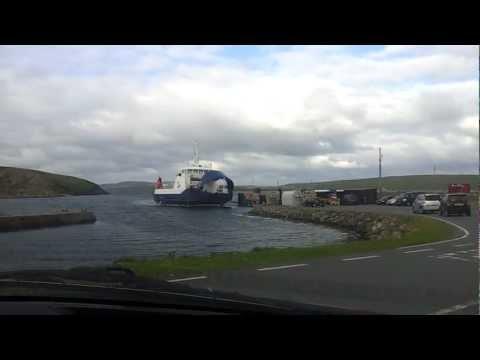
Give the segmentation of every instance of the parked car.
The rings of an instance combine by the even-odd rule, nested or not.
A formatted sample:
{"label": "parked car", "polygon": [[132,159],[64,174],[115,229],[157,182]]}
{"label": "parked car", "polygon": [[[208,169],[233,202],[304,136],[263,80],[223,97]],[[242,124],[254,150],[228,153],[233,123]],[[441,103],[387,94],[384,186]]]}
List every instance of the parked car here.
{"label": "parked car", "polygon": [[436,212],[440,210],[440,201],[441,199],[440,194],[419,194],[413,203],[412,208],[412,213],[417,213]]}
{"label": "parked car", "polygon": [[386,201],[386,205],[392,206],[397,205],[398,201],[402,198],[403,194],[399,194],[401,195],[397,195]]}
{"label": "parked car", "polygon": [[378,205],[386,205],[387,201],[393,198],[396,195],[386,195],[388,196],[384,196],[377,200],[376,203]]}
{"label": "parked car", "polygon": [[441,199],[440,214],[442,216],[449,216],[452,214],[471,216],[471,208],[469,203],[467,193],[448,193],[443,195]]}
{"label": "parked car", "polygon": [[419,194],[424,194],[421,192],[407,192],[403,194],[401,194],[400,198],[396,201],[395,205],[400,206],[412,206],[416,198]]}

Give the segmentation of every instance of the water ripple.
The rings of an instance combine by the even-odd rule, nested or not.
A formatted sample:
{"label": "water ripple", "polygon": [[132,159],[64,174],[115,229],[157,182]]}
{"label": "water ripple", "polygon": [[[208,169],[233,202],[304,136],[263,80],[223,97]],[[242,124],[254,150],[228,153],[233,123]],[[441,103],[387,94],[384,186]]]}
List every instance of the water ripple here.
{"label": "water ripple", "polygon": [[279,247],[298,246],[307,246],[345,240],[347,235],[335,230],[311,224],[293,223],[275,219],[263,218],[247,215],[249,209],[236,207],[204,209],[168,208],[158,206],[149,198],[142,196],[129,196],[108,195],[39,199],[12,199],[2,200],[0,212],[14,214],[30,214],[59,208],[86,208],[94,211],[97,217],[97,223],[10,233],[0,233],[0,271],[20,269],[49,268],[108,264],[118,258],[127,256],[152,257],[164,255],[174,251],[177,255],[203,255],[213,252],[236,251],[247,251],[256,247],[273,246]]}

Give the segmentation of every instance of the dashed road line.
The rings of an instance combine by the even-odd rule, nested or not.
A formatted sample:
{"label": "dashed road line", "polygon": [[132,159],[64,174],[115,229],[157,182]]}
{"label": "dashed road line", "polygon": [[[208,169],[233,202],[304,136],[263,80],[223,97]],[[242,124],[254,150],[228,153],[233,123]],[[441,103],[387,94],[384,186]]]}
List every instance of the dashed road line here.
{"label": "dashed road line", "polygon": [[350,261],[361,260],[375,258],[381,257],[378,255],[373,255],[371,256],[358,257],[342,259],[342,261]]}
{"label": "dashed road line", "polygon": [[172,283],[186,281],[194,280],[205,279],[208,277],[206,276],[195,276],[197,277],[192,277],[177,279],[167,280],[167,282]]}
{"label": "dashed road line", "polygon": [[444,256],[437,256],[438,259],[451,259],[467,262],[469,262],[469,260],[463,258],[450,255],[446,255]]}
{"label": "dashed road line", "polygon": [[451,307],[439,310],[430,314],[431,315],[443,315],[457,311],[473,306],[478,304],[478,301],[473,301],[465,304],[461,304],[455,305]]}
{"label": "dashed road line", "polygon": [[415,253],[429,251],[435,250],[432,248],[426,248],[428,249],[424,249],[412,250],[404,252],[404,254]]}
{"label": "dashed road line", "polygon": [[289,265],[273,267],[269,267],[256,269],[258,271],[268,271],[275,270],[292,268],[308,266],[308,264],[295,264],[293,265]]}
{"label": "dashed road line", "polygon": [[463,243],[465,244],[458,244],[452,246],[454,247],[460,247],[469,246],[472,244],[468,243]]}

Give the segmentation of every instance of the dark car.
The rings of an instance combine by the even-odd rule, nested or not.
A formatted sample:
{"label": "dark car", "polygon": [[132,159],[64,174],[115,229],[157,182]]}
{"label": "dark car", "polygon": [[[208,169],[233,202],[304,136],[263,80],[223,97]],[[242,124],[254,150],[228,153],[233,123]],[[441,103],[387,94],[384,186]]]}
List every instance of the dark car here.
{"label": "dark car", "polygon": [[419,195],[424,193],[421,192],[408,192],[401,195],[395,204],[395,205],[400,206],[412,206],[412,205],[417,197]]}
{"label": "dark car", "polygon": [[443,195],[441,199],[440,212],[440,216],[449,216],[453,214],[471,216],[471,208],[469,203],[467,194],[463,193],[448,193]]}

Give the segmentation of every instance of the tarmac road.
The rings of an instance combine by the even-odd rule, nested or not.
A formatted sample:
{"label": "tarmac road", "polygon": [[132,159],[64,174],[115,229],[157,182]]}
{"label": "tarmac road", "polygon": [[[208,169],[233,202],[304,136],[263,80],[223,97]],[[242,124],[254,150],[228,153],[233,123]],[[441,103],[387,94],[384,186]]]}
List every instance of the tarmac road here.
{"label": "tarmac road", "polygon": [[[193,287],[209,288],[240,293],[245,295],[279,299],[314,304],[330,305],[390,314],[479,314],[479,242],[477,210],[472,208],[472,217],[450,217],[441,219],[459,225],[457,238],[451,241],[338,257],[325,257],[298,264],[290,263],[275,267],[216,272],[205,274],[182,281]],[[352,206],[348,210],[398,213],[402,214],[411,213],[410,207],[397,207],[370,205]],[[438,217],[439,215],[414,215]]]}

